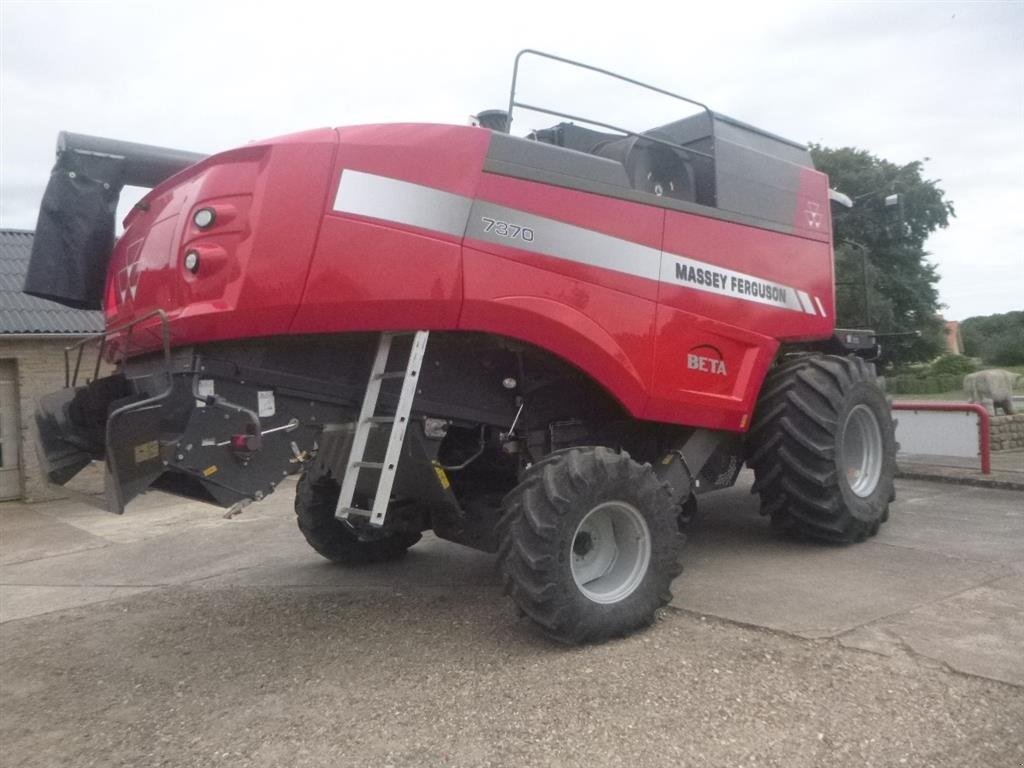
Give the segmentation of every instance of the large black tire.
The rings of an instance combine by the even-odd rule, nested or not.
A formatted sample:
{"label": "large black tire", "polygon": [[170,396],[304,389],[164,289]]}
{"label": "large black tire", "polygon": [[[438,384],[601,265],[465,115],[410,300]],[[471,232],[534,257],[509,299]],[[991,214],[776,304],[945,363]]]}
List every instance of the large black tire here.
{"label": "large black tire", "polygon": [[748,463],[756,473],[753,491],[761,496],[761,513],[771,516],[774,528],[818,539],[843,543],[858,542],[876,534],[888,517],[888,505],[895,497],[894,486],[896,445],[890,407],[876,381],[873,368],[858,357],[807,355],[787,360],[778,365],[765,380],[748,440]]}
{"label": "large black tire", "polygon": [[[563,643],[594,642],[621,635],[653,622],[657,611],[671,600],[670,582],[681,572],[680,555],[685,538],[677,525],[680,511],[649,465],[634,462],[628,454],[603,447],[570,448],[553,453],[526,470],[520,484],[505,497],[499,529],[499,559],[506,591],[521,609],[552,638]],[[602,530],[617,542],[612,562],[599,578],[588,575],[582,587],[573,574],[609,536],[587,533],[603,517],[617,522]],[[621,597],[616,597],[614,585],[621,578]],[[625,567],[620,577],[617,568],[620,561]],[[640,542],[644,532],[648,533],[647,544]],[[602,582],[612,585],[604,594]],[[644,564],[643,551],[650,555]],[[581,527],[585,518],[591,523]]]}
{"label": "large black tire", "polygon": [[401,531],[377,534],[370,536],[361,535],[344,522],[335,518],[335,511],[340,489],[334,480],[327,478],[312,481],[308,474],[303,474],[298,483],[295,504],[298,526],[306,540],[315,551],[333,562],[346,565],[359,565],[393,560],[403,557],[408,549],[421,539],[421,534]]}

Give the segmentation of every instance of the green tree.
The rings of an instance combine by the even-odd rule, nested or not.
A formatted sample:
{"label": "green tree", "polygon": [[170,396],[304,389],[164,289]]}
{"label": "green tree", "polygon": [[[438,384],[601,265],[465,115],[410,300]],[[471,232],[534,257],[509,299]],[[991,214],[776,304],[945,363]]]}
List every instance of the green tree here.
{"label": "green tree", "polygon": [[[837,324],[842,327],[867,326],[881,333],[919,332],[919,336],[891,337],[883,343],[883,362],[893,365],[932,359],[943,350],[945,329],[938,315],[937,271],[923,245],[930,234],[939,228],[945,228],[956,212],[937,181],[922,177],[923,160],[899,166],[864,150],[847,147],[836,149],[811,144],[811,151],[816,167],[829,175],[831,186],[854,200],[853,209],[835,208],[833,212],[837,289]],[[886,205],[886,197],[897,193],[899,205]],[[864,276],[868,286],[866,304],[863,288]]]}
{"label": "green tree", "polygon": [[970,356],[979,357],[986,363],[992,365],[1015,365],[1024,364],[1024,311],[1013,311],[1006,313],[972,317],[961,322],[961,336],[963,340],[965,353]]}

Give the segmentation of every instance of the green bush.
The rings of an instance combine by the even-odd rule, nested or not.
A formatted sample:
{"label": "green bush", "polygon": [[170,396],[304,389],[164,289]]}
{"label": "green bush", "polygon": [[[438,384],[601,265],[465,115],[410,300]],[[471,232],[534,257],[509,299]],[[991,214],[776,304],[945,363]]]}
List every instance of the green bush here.
{"label": "green bush", "polygon": [[962,355],[952,354],[948,354],[941,357],[929,366],[929,373],[933,375],[949,374],[950,375],[963,376],[976,370],[976,367],[970,359]]}
{"label": "green bush", "polygon": [[1008,329],[990,338],[986,350],[986,362],[995,365],[1017,365],[1024,364],[1024,327],[1020,328]]}
{"label": "green bush", "polygon": [[886,388],[888,393],[894,395],[909,395],[936,394],[953,391],[960,390],[962,386],[963,376],[954,374],[941,374],[922,377],[916,374],[904,375],[886,377]]}

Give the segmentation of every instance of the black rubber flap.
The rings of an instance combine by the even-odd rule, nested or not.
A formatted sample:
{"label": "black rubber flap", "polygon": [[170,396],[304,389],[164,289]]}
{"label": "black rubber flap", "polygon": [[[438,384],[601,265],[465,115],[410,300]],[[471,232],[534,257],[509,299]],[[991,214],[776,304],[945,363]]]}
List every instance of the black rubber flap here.
{"label": "black rubber flap", "polygon": [[23,293],[78,309],[101,310],[107,269],[114,248],[116,207],[121,189],[124,165],[123,158],[83,154],[70,151],[60,154],[53,170],[42,201]]}

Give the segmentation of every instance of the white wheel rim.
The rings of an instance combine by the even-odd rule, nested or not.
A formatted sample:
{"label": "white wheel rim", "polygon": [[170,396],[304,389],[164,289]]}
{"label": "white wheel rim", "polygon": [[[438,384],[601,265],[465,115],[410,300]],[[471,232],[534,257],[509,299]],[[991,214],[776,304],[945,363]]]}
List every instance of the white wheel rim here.
{"label": "white wheel rim", "polygon": [[610,501],[594,507],[580,522],[574,534],[570,559],[572,575],[578,589],[591,601],[602,604],[612,604],[622,601],[635,591],[643,580],[649,567],[651,555],[651,538],[648,526],[640,512],[633,506],[624,502]]}
{"label": "white wheel rim", "polygon": [[844,424],[840,457],[840,467],[850,488],[855,495],[862,498],[870,496],[877,486],[881,475],[883,450],[883,444],[880,426],[876,417],[869,407],[863,404],[858,404],[848,414]]}

